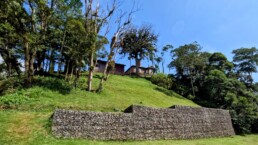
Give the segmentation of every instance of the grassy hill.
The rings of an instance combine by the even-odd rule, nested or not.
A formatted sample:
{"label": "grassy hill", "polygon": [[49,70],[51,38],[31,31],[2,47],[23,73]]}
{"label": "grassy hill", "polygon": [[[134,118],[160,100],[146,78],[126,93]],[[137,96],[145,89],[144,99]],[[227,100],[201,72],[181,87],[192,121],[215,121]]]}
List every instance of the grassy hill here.
{"label": "grassy hill", "polygon": [[[72,89],[63,81],[59,79],[45,77],[40,77],[36,78],[35,86],[29,89],[16,91],[15,93],[8,94],[3,97],[0,97],[0,145],[5,144],[22,144],[26,145],[43,144],[51,144],[55,145],[62,144],[73,145],[86,144],[152,144],[156,144],[201,145],[209,144],[212,145],[227,144],[238,145],[243,144],[258,145],[258,135],[252,135],[244,137],[238,136],[229,138],[207,139],[184,141],[135,141],[117,142],[119,141],[97,141],[77,139],[58,139],[52,136],[50,129],[51,127],[51,116],[55,108],[76,109],[108,112],[106,111],[122,111],[130,105],[133,104],[138,104],[156,107],[168,107],[174,105],[197,106],[198,105],[187,99],[171,91],[158,87],[145,79],[139,78],[132,78],[125,76],[114,76],[116,75],[110,77],[109,81],[105,85],[104,91],[100,94],[93,93],[83,90],[86,86],[86,79],[82,78],[79,82],[78,87],[81,89]],[[94,86],[96,87],[98,83],[98,76],[95,76],[95,82]]]}
{"label": "grassy hill", "polygon": [[[129,106],[133,104],[138,104],[156,107],[169,107],[173,105],[198,106],[198,105],[171,91],[158,87],[147,80],[142,78],[131,78],[127,76],[122,76],[112,75],[106,84],[103,92],[99,94],[85,91],[84,88],[86,88],[86,81],[85,77],[80,79],[78,87],[82,89],[71,89],[68,84],[61,80],[56,78],[48,78],[40,77],[36,78],[36,82],[34,87],[25,90],[21,90],[16,93],[8,95],[4,98],[20,98],[25,100],[15,106],[11,106],[11,108],[15,108],[19,110],[53,111],[55,108],[78,109],[82,110],[107,111],[119,111],[123,110]],[[99,78],[95,75],[94,87],[97,88]]]}

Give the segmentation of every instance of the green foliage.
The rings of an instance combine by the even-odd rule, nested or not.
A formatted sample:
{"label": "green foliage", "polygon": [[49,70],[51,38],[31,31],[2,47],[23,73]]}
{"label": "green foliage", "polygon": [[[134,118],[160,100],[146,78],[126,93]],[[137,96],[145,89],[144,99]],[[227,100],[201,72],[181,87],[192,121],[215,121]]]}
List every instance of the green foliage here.
{"label": "green foliage", "polygon": [[209,69],[217,69],[224,72],[227,71],[232,71],[230,70],[234,67],[232,63],[228,61],[225,55],[219,52],[216,52],[212,54],[209,58],[209,67],[213,67]]}
{"label": "green foliage", "polygon": [[77,87],[78,89],[85,90],[86,87],[87,89],[87,80],[84,76],[83,78],[80,78],[77,83]]}
{"label": "green foliage", "polygon": [[194,100],[196,96],[194,96],[190,94],[186,97],[189,98],[187,99]]}
{"label": "green foliage", "polygon": [[51,89],[49,90],[57,91],[62,94],[66,94],[70,93],[70,92],[72,88],[70,84],[64,80],[59,78],[53,77],[45,77],[40,76],[36,77],[34,82],[33,84],[34,86],[38,86],[44,88]]}
{"label": "green foliage", "polygon": [[129,57],[132,58],[138,59],[142,59],[147,56],[151,53],[156,51],[155,47],[154,47],[158,37],[153,31],[151,26],[143,26],[139,28],[137,28],[133,27],[127,31],[126,32],[124,35],[123,39],[122,46],[121,54],[129,54]]}
{"label": "green foliage", "polygon": [[6,79],[0,80],[0,96],[6,94],[15,92],[18,89],[20,89],[24,87],[23,84],[23,80],[22,78],[14,77],[10,77],[12,78],[8,78]]}
{"label": "green foliage", "polygon": [[226,92],[224,91],[226,82],[227,80],[226,75],[222,72],[218,70],[213,70],[208,74],[210,75],[206,76],[204,83],[204,93],[206,93],[204,100],[205,99],[209,100],[208,104],[207,104],[204,106],[215,107],[223,106],[225,102],[224,100],[224,96]]}
{"label": "green foliage", "polygon": [[236,68],[239,74],[241,80],[247,84],[249,86],[253,84],[253,79],[251,75],[252,73],[257,72],[258,60],[258,52],[257,48],[254,47],[250,48],[240,48],[232,51],[233,55],[234,53],[233,62],[236,63],[237,68]]}
{"label": "green foliage", "polygon": [[[192,96],[195,96],[196,91],[197,93],[197,88],[195,84],[198,79],[202,79],[204,70],[206,69],[208,61],[207,57],[209,56],[207,52],[201,52],[202,47],[196,42],[193,43],[184,45],[177,48],[171,51],[172,60],[169,65],[168,67],[171,68],[175,68],[176,70],[176,78],[178,81],[179,85],[175,87],[180,88],[181,93],[182,93],[187,96],[191,93]],[[188,87],[185,89],[183,88]]]}
{"label": "green foliage", "polygon": [[242,91],[244,92],[239,93],[237,97],[234,102],[230,105],[228,105],[228,109],[232,110],[231,111],[232,116],[233,124],[236,130],[240,133],[250,133],[252,130],[252,125],[254,124],[258,114],[257,113],[258,108],[257,103],[258,105],[258,100],[256,96],[251,92],[247,91]]}
{"label": "green foliage", "polygon": [[242,134],[246,133],[250,133],[251,125],[251,119],[250,121],[247,117],[246,119],[246,116],[242,115],[241,116],[234,112],[234,110],[230,110],[232,111],[230,112],[234,128],[237,132],[238,133]]}
{"label": "green foliage", "polygon": [[203,96],[198,98],[202,100],[207,100],[206,103],[202,103],[202,105],[210,107],[221,108],[227,109],[230,110],[234,127],[238,133],[250,133],[251,129],[251,126],[253,122],[255,117],[257,117],[257,113],[258,105],[257,99],[252,92],[246,90],[246,86],[241,82],[236,79],[227,78],[225,74],[222,72],[218,70],[212,70],[209,74],[205,79],[204,85],[201,89],[202,93]]}
{"label": "green foliage", "polygon": [[202,47],[196,42],[193,43],[184,45],[177,48],[171,51],[172,59],[173,61],[170,62],[169,67],[171,68],[175,68],[178,76],[182,77],[186,75],[192,76],[196,75],[197,69],[203,69],[207,63],[203,54],[201,51]]}
{"label": "green foliage", "polygon": [[256,85],[252,83],[251,73],[256,71],[258,57],[256,48],[242,48],[233,51],[235,66],[226,58],[224,54],[218,52],[211,54],[205,52],[201,52],[201,47],[196,43],[181,46],[171,51],[172,55],[172,60],[169,67],[176,69],[176,74],[172,88],[178,93],[188,98],[205,107],[220,108],[230,110],[232,117],[233,124],[238,134],[239,133],[249,133],[253,130],[252,127],[258,115],[258,103],[256,93],[257,95],[258,90]]}
{"label": "green foliage", "polygon": [[7,109],[13,109],[17,108],[22,105],[27,103],[33,100],[33,99],[30,98],[26,96],[22,93],[13,93],[15,94],[10,94],[3,96],[5,97],[0,97],[0,108]]}
{"label": "green foliage", "polygon": [[171,88],[172,84],[173,84],[172,79],[172,78],[167,75],[166,75],[162,73],[158,73],[160,74],[156,74],[152,75],[151,79],[150,79],[152,83],[153,83],[161,87],[167,88],[167,89]]}
{"label": "green foliage", "polygon": [[256,83],[252,86],[255,93],[258,94],[258,82]]}
{"label": "green foliage", "polygon": [[122,43],[121,47],[122,47],[120,54],[127,55],[128,53],[129,57],[127,58],[131,59],[131,58],[135,59],[136,63],[136,72],[138,76],[141,59],[142,60],[148,56],[153,56],[154,52],[158,51],[155,48],[158,37],[158,35],[154,33],[151,26],[143,26],[139,28],[133,27],[131,27],[128,31],[127,30],[123,36],[122,40],[124,40],[120,43]]}

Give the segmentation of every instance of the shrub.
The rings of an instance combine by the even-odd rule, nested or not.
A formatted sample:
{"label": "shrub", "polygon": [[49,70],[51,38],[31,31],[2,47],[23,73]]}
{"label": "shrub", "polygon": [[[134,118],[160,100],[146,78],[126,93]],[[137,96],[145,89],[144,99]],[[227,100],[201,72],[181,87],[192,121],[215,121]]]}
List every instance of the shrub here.
{"label": "shrub", "polygon": [[186,97],[189,99],[192,100],[196,99],[194,98],[196,97],[190,94]]}
{"label": "shrub", "polygon": [[0,96],[7,94],[10,94],[16,92],[16,90],[22,88],[23,86],[23,82],[22,78],[14,77],[13,77],[0,81]]}
{"label": "shrub", "polygon": [[24,104],[28,102],[33,100],[33,99],[28,97],[21,93],[13,93],[15,94],[11,94],[0,97],[0,108],[7,109],[11,109],[18,108],[19,105]]}
{"label": "shrub", "polygon": [[156,74],[152,76],[150,80],[151,80],[151,82],[161,87],[163,87],[169,89],[172,85],[172,78],[167,75],[160,73],[158,74]]}
{"label": "shrub", "polygon": [[245,114],[239,114],[234,110],[230,110],[230,114],[232,119],[233,126],[237,134],[244,134],[251,133],[252,129],[251,131],[253,120],[253,118],[252,117]]}
{"label": "shrub", "polygon": [[64,80],[59,78],[53,77],[44,77],[38,76],[40,77],[35,77],[35,79],[33,85],[36,86],[42,87],[48,89],[49,89],[53,91],[57,91],[62,94],[69,94],[72,88],[70,84]]}

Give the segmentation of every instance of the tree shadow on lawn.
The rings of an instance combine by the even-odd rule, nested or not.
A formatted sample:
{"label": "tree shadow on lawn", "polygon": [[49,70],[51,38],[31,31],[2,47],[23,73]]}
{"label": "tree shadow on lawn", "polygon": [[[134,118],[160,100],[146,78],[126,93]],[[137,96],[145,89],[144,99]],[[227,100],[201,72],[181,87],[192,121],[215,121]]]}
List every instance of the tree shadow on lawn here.
{"label": "tree shadow on lawn", "polygon": [[33,86],[37,86],[42,87],[46,89],[52,90],[53,91],[57,91],[62,94],[65,95],[70,93],[72,89],[72,86],[68,84],[69,83],[64,80],[59,78],[53,77],[38,77],[38,79],[37,77],[33,83]]}
{"label": "tree shadow on lawn", "polygon": [[[94,78],[101,79],[102,77],[102,75],[98,74],[96,74],[92,77]],[[88,75],[87,76],[88,78]]]}
{"label": "tree shadow on lawn", "polygon": [[187,100],[189,100],[183,97],[171,90],[166,89],[161,87],[155,87],[154,90],[156,90],[165,94],[166,95],[173,97],[175,97],[179,99]]}

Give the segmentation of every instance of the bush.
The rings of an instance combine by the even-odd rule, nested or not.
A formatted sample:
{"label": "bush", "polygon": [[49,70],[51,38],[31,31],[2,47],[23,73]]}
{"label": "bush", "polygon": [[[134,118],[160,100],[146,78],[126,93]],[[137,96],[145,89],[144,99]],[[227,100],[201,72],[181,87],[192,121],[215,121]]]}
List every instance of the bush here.
{"label": "bush", "polygon": [[192,100],[196,99],[194,98],[196,97],[190,94],[186,97],[189,99]]}
{"label": "bush", "polygon": [[16,90],[22,88],[23,86],[23,79],[21,78],[16,77],[13,77],[3,80],[0,81],[0,96],[7,94],[10,94],[16,92]]}
{"label": "bush", "polygon": [[0,97],[0,108],[7,109],[13,109],[18,108],[19,105],[24,104],[28,102],[33,100],[33,99],[28,97],[21,93],[16,93],[12,94],[6,95],[2,97]]}
{"label": "bush", "polygon": [[171,88],[172,84],[172,78],[171,78],[167,75],[160,73],[158,74],[156,74],[152,76],[150,80],[151,80],[152,83],[157,85],[161,87],[167,88],[167,89]]}
{"label": "bush", "polygon": [[244,114],[244,115],[236,113],[235,110],[230,110],[230,114],[232,119],[233,126],[237,134],[244,134],[251,133],[252,129],[251,131],[252,127],[253,119],[251,116],[248,116]]}
{"label": "bush", "polygon": [[33,85],[36,86],[42,87],[48,89],[52,90],[53,91],[57,91],[62,94],[69,94],[72,88],[70,84],[64,80],[59,78],[53,77],[46,77],[38,76],[40,77],[35,77],[35,79]]}

